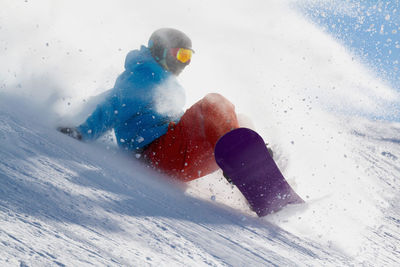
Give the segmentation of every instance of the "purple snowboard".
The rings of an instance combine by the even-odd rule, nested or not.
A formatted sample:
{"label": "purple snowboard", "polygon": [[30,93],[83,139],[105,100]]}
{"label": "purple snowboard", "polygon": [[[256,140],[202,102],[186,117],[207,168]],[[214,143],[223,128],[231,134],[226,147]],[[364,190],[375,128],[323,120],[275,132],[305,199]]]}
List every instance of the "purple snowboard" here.
{"label": "purple snowboard", "polygon": [[217,163],[224,172],[238,188],[248,201],[252,209],[261,217],[279,210],[288,204],[305,203],[294,191],[286,181],[276,164],[270,155],[264,142],[261,136],[254,131],[246,128],[239,128],[229,132],[220,138],[215,147],[215,158]]}

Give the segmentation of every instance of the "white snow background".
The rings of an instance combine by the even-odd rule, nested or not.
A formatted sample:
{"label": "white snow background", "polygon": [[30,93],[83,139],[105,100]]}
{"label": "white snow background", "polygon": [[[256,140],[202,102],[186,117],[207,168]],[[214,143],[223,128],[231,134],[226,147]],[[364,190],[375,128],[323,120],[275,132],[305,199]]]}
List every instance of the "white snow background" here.
{"label": "white snow background", "polygon": [[[328,265],[394,265],[400,260],[399,247],[400,123],[377,121],[372,118],[387,116],[399,102],[399,94],[382,81],[339,43],[304,18],[292,8],[293,1],[153,1],[1,0],[0,7],[0,264],[6,266],[25,266],[58,265],[62,266],[105,265],[203,266]],[[220,92],[234,103],[238,112],[251,118],[257,130],[274,150],[278,164],[290,184],[307,204],[289,207],[265,218],[257,218],[248,208],[239,192],[227,183],[220,171],[185,185],[172,183],[168,179],[146,169],[112,145],[112,134],[94,144],[82,143],[54,131],[57,125],[81,122],[98,100],[92,97],[112,87],[116,78],[123,70],[124,59],[128,52],[146,43],[152,31],[162,27],[176,27],[191,36],[195,53],[191,63],[178,78],[187,91],[187,108],[209,92]]]}

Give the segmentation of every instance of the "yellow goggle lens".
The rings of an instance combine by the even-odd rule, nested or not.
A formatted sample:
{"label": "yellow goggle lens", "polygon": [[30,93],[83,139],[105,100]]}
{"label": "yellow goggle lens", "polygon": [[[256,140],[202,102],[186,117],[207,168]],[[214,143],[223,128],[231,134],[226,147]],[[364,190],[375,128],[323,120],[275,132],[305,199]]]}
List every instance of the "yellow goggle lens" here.
{"label": "yellow goggle lens", "polygon": [[192,50],[188,49],[180,48],[177,52],[176,56],[177,60],[183,63],[187,63],[191,59],[193,52]]}

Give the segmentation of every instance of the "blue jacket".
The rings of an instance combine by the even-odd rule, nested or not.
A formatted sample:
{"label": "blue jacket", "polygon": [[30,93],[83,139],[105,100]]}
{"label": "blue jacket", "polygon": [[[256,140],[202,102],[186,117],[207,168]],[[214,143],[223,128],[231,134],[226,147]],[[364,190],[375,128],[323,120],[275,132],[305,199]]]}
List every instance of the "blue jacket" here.
{"label": "blue jacket", "polygon": [[166,133],[170,122],[178,122],[183,113],[183,107],[185,103],[185,94],[183,89],[178,83],[175,76],[161,67],[153,58],[149,49],[143,46],[139,50],[135,50],[128,53],[125,63],[125,70],[117,79],[114,88],[108,91],[106,99],[98,105],[91,115],[78,128],[84,140],[94,140],[110,129],[114,129],[118,145],[128,150],[139,150]]}

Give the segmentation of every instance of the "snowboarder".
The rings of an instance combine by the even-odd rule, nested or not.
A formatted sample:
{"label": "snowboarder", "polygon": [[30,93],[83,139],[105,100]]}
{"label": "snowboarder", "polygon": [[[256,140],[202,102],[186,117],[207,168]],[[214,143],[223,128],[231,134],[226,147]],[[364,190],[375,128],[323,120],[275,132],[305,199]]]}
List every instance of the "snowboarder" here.
{"label": "snowboarder", "polygon": [[58,127],[59,131],[70,136],[83,141],[95,140],[110,129],[114,129],[118,145],[124,149],[132,152],[154,168],[170,176],[183,181],[189,181],[209,174],[218,169],[213,155],[215,145],[220,137],[231,130],[239,127],[234,105],[221,95],[217,94],[208,94],[183,113],[185,93],[176,78],[186,66],[190,64],[193,52],[191,40],[187,35],[178,30],[170,28],[163,28],[154,32],[149,39],[148,46],[129,52],[125,62],[125,70],[117,79],[113,88],[108,91],[106,99],[100,103],[88,118],[80,125],[76,127]]}

